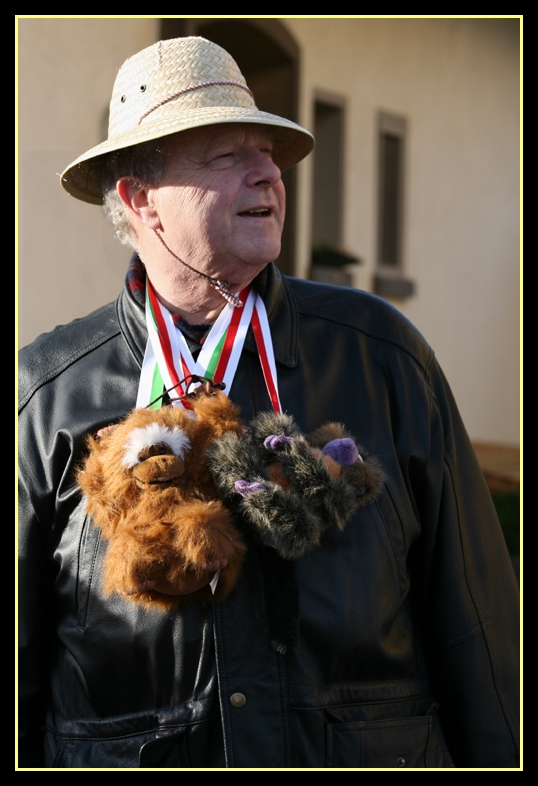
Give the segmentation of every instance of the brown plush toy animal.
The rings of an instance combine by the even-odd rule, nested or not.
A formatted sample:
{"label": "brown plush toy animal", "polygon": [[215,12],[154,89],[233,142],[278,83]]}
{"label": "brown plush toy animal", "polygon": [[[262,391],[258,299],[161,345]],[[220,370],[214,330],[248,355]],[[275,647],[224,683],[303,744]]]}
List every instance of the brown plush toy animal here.
{"label": "brown plush toy animal", "polygon": [[211,588],[205,587],[188,596],[167,596],[151,590],[140,592],[140,585],[147,580],[169,582],[180,587],[187,571],[204,572],[211,561],[227,559],[228,564],[221,572],[214,596],[221,597],[229,592],[237,579],[246,549],[229,513],[218,499],[217,489],[205,460],[206,451],[213,441],[228,431],[241,436],[243,429],[238,410],[222,392],[213,390],[210,395],[202,392],[191,399],[192,411],[170,406],[159,409],[136,409],[119,424],[102,430],[100,439],[89,438],[90,453],[77,475],[77,481],[87,498],[87,509],[108,543],[104,566],[103,590],[105,594],[120,593],[137,602],[166,609],[174,607],[187,599],[212,599]]}

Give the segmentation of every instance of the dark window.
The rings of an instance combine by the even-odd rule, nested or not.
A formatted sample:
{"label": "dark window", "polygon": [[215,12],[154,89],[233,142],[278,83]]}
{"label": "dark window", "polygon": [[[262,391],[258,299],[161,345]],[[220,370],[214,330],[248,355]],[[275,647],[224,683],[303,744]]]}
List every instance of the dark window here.
{"label": "dark window", "polygon": [[403,205],[403,183],[406,123],[404,119],[381,113],[379,121],[379,227],[378,250],[378,266],[400,269],[402,265]]}
{"label": "dark window", "polygon": [[342,249],[342,214],[344,179],[344,104],[335,96],[319,97],[314,106],[314,133],[316,140],[314,151],[314,172],[312,238],[312,253],[310,277],[315,280],[341,285],[352,286],[353,276],[348,265],[357,264],[359,260]]}
{"label": "dark window", "polygon": [[312,237],[314,246],[328,246],[337,247],[341,242],[341,225],[343,134],[343,112],[340,107],[320,101],[315,101],[315,121],[314,134],[317,142],[314,151],[314,180]]}
{"label": "dark window", "polygon": [[404,278],[403,274],[404,262],[403,257],[405,169],[407,123],[404,118],[381,112],[378,119],[378,135],[379,169],[377,270],[374,281],[374,289],[378,294],[389,297],[406,297],[414,293],[414,283]]}

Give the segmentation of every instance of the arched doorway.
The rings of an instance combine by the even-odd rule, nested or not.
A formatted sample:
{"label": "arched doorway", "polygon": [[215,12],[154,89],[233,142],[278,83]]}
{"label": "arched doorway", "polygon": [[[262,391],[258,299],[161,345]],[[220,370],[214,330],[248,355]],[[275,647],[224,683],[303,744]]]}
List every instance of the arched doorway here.
{"label": "arched doorway", "polygon": [[[193,35],[199,35],[213,41],[229,51],[238,64],[254,94],[258,108],[297,121],[299,49],[291,35],[278,20],[270,19],[239,20],[235,19],[199,19],[166,18],[161,21],[161,39]],[[287,209],[281,252],[277,263],[282,272],[293,275],[295,270],[296,182],[295,169],[283,174],[287,195]]]}

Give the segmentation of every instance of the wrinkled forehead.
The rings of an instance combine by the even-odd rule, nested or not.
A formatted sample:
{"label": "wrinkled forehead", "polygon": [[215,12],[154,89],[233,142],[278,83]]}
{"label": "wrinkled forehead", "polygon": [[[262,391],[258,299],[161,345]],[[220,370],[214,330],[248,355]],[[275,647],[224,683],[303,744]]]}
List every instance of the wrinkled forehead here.
{"label": "wrinkled forehead", "polygon": [[250,123],[224,123],[220,124],[199,127],[180,132],[162,140],[168,152],[194,151],[193,150],[205,151],[221,145],[249,142],[255,144],[266,142],[272,144],[279,130],[269,126]]}

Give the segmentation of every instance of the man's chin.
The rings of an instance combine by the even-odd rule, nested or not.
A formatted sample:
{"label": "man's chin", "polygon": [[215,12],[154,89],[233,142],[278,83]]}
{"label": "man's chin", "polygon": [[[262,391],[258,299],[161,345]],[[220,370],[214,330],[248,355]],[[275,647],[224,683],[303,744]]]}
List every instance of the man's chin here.
{"label": "man's chin", "polygon": [[262,255],[250,255],[241,262],[240,268],[244,273],[248,273],[250,275],[257,275],[257,273],[262,271],[266,266],[277,259],[280,253],[280,250],[273,255],[266,254]]}
{"label": "man's chin", "polygon": [[267,266],[269,263],[275,261],[271,259],[264,262],[257,261],[256,262],[246,262],[242,267],[242,282],[239,286],[243,288],[253,281]]}

